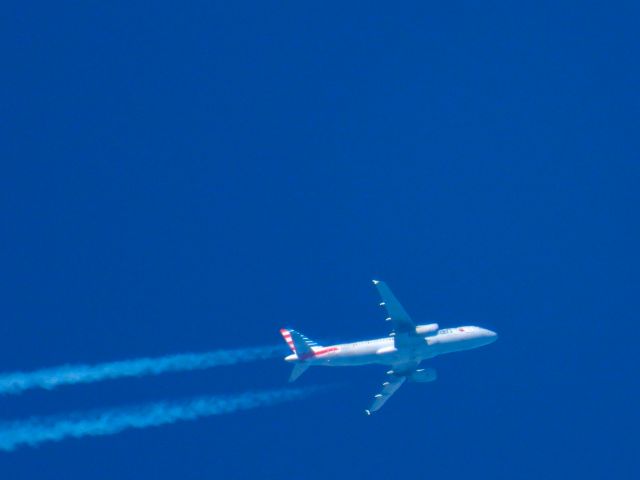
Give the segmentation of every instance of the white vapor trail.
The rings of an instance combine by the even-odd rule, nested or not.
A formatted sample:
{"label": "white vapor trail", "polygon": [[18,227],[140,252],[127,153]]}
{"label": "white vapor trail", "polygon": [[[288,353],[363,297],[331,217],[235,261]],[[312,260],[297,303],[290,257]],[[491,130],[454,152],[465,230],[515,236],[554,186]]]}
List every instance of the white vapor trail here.
{"label": "white vapor trail", "polygon": [[150,375],[157,375],[168,372],[172,372],[205,369],[212,367],[235,364],[272,358],[283,354],[283,346],[263,346],[258,347],[239,349],[220,350],[211,352],[179,354],[154,358],[144,358],[89,365],[65,365],[28,372],[17,372],[0,374],[0,395],[7,394],[19,394],[26,390],[39,388],[46,389],[53,389],[63,385],[98,382],[103,380]]}
{"label": "white vapor trail", "polygon": [[306,388],[289,388],[245,393],[236,395],[199,397],[179,402],[162,402],[136,406],[50,417],[35,417],[27,420],[10,422],[0,424],[0,450],[11,451],[22,445],[36,446],[44,442],[55,442],[71,437],[99,436],[115,434],[128,429],[140,429],[215,415],[227,414],[242,410],[247,410],[299,399],[326,389],[328,387],[308,387]]}

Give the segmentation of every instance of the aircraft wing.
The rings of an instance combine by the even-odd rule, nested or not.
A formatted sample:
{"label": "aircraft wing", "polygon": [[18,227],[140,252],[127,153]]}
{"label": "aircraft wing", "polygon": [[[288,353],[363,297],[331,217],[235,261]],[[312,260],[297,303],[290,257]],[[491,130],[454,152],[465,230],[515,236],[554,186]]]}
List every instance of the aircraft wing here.
{"label": "aircraft wing", "polygon": [[410,317],[385,282],[377,280],[373,280],[373,283],[378,291],[382,301],[379,305],[384,307],[388,314],[387,320],[392,322],[395,334],[412,331],[415,331],[415,325]]}
{"label": "aircraft wing", "polygon": [[380,306],[384,307],[388,315],[386,320],[392,322],[394,341],[396,348],[401,348],[414,346],[417,344],[422,343],[422,339],[416,334],[415,330],[416,326],[408,314],[392,292],[385,282],[377,280],[372,280],[382,300]]}
{"label": "aircraft wing", "polygon": [[374,396],[374,399],[369,409],[365,410],[366,415],[370,415],[381,408],[386,402],[403,384],[407,379],[410,376],[415,372],[419,362],[409,362],[392,366],[393,369],[386,373],[390,378],[382,384],[382,391]]}
{"label": "aircraft wing", "polygon": [[374,400],[371,406],[364,412],[368,415],[380,409],[386,402],[402,385],[406,381],[406,377],[396,377],[392,379],[383,383],[383,387],[382,392],[374,396]]}

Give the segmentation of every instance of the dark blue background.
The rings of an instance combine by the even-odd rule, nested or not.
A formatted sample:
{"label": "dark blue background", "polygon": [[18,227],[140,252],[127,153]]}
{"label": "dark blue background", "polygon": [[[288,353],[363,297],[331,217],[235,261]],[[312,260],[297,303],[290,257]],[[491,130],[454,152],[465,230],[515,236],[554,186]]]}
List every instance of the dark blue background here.
{"label": "dark blue background", "polygon": [[[341,390],[296,403],[107,437],[66,441],[0,455],[2,479],[405,478],[637,478],[638,375],[638,244],[639,10],[636,2],[505,2],[403,3],[381,7],[365,2],[252,2],[51,2],[5,5],[2,16],[1,137],[1,273],[0,367],[1,371],[277,343],[279,326],[289,325],[317,339],[354,339],[388,334],[370,278],[385,278],[415,320],[450,326],[473,323],[499,331],[501,340],[487,348],[433,360],[441,378],[435,384],[405,386],[375,418],[361,415],[383,377],[384,368],[313,369],[300,379],[301,385],[347,382]],[[193,396],[284,386],[290,367],[277,360],[257,364],[67,388],[0,399],[3,419]]]}

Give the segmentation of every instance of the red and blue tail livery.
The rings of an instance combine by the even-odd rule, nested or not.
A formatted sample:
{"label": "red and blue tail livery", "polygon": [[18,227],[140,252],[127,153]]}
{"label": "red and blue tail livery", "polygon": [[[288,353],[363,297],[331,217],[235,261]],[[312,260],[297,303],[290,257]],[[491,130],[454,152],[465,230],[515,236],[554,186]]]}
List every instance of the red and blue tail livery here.
{"label": "red and blue tail livery", "polygon": [[301,359],[306,356],[312,356],[314,349],[318,344],[300,333],[292,329],[283,329],[279,330],[292,352],[298,356]]}

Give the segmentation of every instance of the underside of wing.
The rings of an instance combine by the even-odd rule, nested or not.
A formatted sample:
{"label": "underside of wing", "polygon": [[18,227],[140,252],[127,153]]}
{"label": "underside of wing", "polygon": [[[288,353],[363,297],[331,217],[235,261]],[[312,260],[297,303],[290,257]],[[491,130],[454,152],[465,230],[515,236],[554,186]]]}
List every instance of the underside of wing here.
{"label": "underside of wing", "polygon": [[392,322],[394,332],[397,333],[413,331],[415,330],[415,324],[385,282],[377,280],[373,280],[373,283],[378,291],[382,301],[379,306],[384,307],[388,314],[387,320]]}
{"label": "underside of wing", "polygon": [[393,332],[395,348],[404,348],[414,346],[423,342],[416,333],[416,326],[411,318],[402,305],[397,299],[385,282],[377,280],[372,281],[378,291],[381,298],[380,306],[384,307],[387,313],[387,321],[391,322]]}
{"label": "underside of wing", "polygon": [[368,415],[380,409],[386,402],[402,385],[406,381],[406,377],[399,376],[391,379],[383,383],[382,391],[374,396],[374,400],[370,407],[364,412]]}
{"label": "underside of wing", "polygon": [[409,377],[415,373],[419,362],[406,362],[406,363],[394,365],[392,370],[387,372],[388,380],[383,383],[381,392],[375,395],[371,406],[364,412],[368,415],[370,415],[381,408],[386,402],[404,383]]}

